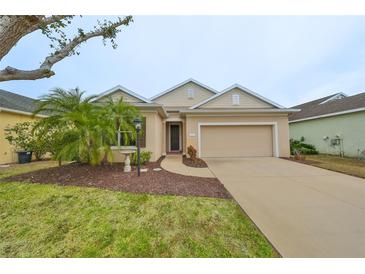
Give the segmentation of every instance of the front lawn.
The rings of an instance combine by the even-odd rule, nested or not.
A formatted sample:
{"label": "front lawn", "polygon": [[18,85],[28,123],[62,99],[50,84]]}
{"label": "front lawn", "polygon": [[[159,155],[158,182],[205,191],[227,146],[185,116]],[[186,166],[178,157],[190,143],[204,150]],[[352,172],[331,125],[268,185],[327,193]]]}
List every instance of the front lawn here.
{"label": "front lawn", "polygon": [[0,179],[5,177],[12,176],[20,174],[27,172],[53,167],[57,166],[59,162],[55,161],[35,161],[28,164],[10,164],[9,167],[0,167]]}
{"label": "front lawn", "polygon": [[93,188],[69,187],[20,183],[0,183],[0,257],[7,257],[276,257],[277,255],[271,246],[233,200],[210,198],[166,196],[117,192]]}
{"label": "front lawn", "polygon": [[365,160],[361,160],[353,158],[342,157],[330,155],[306,155],[304,162],[319,167],[351,175],[363,178],[365,178]]}
{"label": "front lawn", "polygon": [[[137,194],[95,188],[74,186],[61,186],[50,184],[38,184],[14,182],[0,182],[0,257],[275,257],[279,256],[261,233],[233,200],[217,198],[163,195]],[[1,176],[3,177],[55,165],[51,162],[40,162],[29,165],[19,165],[9,168],[3,168]]]}

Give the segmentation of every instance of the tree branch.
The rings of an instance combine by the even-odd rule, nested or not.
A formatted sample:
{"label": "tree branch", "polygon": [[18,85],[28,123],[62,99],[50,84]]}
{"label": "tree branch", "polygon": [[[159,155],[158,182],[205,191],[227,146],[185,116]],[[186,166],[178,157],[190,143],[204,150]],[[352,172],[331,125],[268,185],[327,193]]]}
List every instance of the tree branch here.
{"label": "tree branch", "polygon": [[[65,58],[73,54],[76,47],[90,39],[96,37],[103,37],[104,40],[108,38],[113,39],[118,31],[117,28],[123,25],[128,26],[131,21],[132,23],[132,16],[128,16],[123,19],[119,18],[117,22],[112,23],[103,25],[93,31],[86,33],[81,33],[77,36],[72,39],[69,43],[64,46],[59,50],[45,58],[45,59],[38,69],[32,70],[22,70],[18,69],[8,66],[4,70],[0,70],[0,82],[4,81],[13,80],[32,80],[44,78],[48,78],[56,74],[51,70],[53,65]],[[40,24],[50,21],[56,21],[61,19],[59,18],[53,18],[47,17],[37,23]]]}
{"label": "tree branch", "polygon": [[29,16],[10,16],[4,15],[0,17],[0,39],[1,43],[0,52],[0,60],[10,51],[21,38],[34,31],[63,19],[68,16],[50,16],[48,17],[35,15]]}
{"label": "tree branch", "polygon": [[34,80],[44,78],[48,78],[56,74],[52,71],[47,69],[41,69],[41,68],[33,70],[20,70],[9,66],[4,69],[5,70],[0,70],[0,82],[2,81],[15,80]]}

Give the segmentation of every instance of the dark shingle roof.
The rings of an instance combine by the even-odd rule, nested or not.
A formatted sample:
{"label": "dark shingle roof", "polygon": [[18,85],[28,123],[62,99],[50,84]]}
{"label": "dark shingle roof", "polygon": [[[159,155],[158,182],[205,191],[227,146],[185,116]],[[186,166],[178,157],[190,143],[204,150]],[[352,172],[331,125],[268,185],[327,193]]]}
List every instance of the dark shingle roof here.
{"label": "dark shingle roof", "polygon": [[0,107],[21,111],[32,113],[36,108],[37,104],[37,100],[36,100],[32,98],[16,94],[8,91],[2,90],[0,88]]}
{"label": "dark shingle roof", "polygon": [[289,116],[289,121],[292,121],[300,119],[309,118],[315,116],[323,115],[328,114],[360,108],[365,107],[365,92],[362,93],[336,100],[331,100],[322,104],[321,103],[337,94],[334,94],[312,101],[299,105],[292,107],[302,110],[300,112],[294,113]]}

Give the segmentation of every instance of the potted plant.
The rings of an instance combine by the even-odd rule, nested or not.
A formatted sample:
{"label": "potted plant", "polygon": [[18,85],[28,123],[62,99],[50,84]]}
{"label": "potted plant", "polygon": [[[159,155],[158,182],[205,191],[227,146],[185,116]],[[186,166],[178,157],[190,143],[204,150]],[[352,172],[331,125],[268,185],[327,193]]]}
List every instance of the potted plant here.
{"label": "potted plant", "polygon": [[16,151],[18,155],[18,161],[20,164],[27,163],[31,162],[32,157],[33,145],[34,143],[30,128],[30,122],[25,122],[23,123],[18,123],[12,127],[8,126],[5,130],[5,135],[10,144],[14,146]]}

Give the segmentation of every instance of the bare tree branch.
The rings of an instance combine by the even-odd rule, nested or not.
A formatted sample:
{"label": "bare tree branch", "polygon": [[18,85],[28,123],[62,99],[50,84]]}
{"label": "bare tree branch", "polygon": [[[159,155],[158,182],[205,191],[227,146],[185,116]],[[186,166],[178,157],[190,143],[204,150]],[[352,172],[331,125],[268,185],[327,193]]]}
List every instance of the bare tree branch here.
{"label": "bare tree branch", "polygon": [[9,66],[2,70],[0,72],[0,82],[2,81],[15,80],[34,80],[44,78],[48,78],[56,74],[52,71],[47,69],[41,69],[41,68],[33,70],[20,70]]}
{"label": "bare tree branch", "polygon": [[31,16],[10,16],[4,15],[0,17],[0,39],[1,43],[0,52],[0,60],[10,51],[21,38],[30,33],[44,26],[51,24],[60,20],[67,16],[50,16],[48,17],[35,15]]}
{"label": "bare tree branch", "polygon": [[[56,74],[51,70],[53,65],[65,58],[75,53],[74,51],[76,47],[90,39],[96,37],[101,37],[104,39],[109,39],[113,40],[119,30],[117,28],[123,25],[128,26],[131,21],[132,23],[132,16],[128,16],[122,19],[120,17],[117,22],[111,23],[105,23],[91,31],[87,33],[79,32],[80,33],[66,44],[62,46],[59,50],[45,58],[40,67],[34,70],[21,70],[9,66],[2,70],[0,70],[0,82],[12,80],[34,80],[44,78],[48,78]],[[27,18],[28,22],[31,21],[31,23],[26,24],[26,28],[22,22],[22,30],[18,32],[27,34],[42,27],[56,22],[65,18],[65,16],[52,16],[48,17],[40,16],[34,16],[37,18]],[[17,41],[24,36],[18,35],[10,40],[8,44],[13,44],[13,47]],[[0,42],[3,32],[8,32],[11,28],[4,29],[2,33],[1,23],[4,18],[0,18]],[[0,46],[0,59],[2,52],[5,56],[11,48],[8,46],[8,49],[4,50]],[[17,19],[10,18],[9,20],[14,20],[14,24],[17,24]],[[8,17],[14,17],[13,15]]]}

